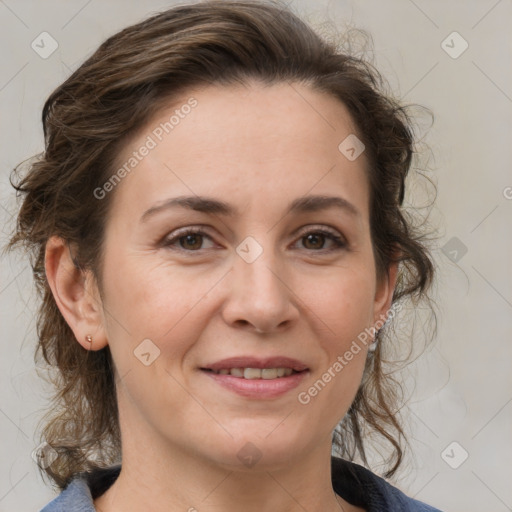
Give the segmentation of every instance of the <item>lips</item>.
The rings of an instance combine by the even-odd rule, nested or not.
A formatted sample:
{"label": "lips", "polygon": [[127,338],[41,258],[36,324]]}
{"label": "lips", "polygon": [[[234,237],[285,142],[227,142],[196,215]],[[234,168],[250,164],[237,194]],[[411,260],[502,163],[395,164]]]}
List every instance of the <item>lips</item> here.
{"label": "lips", "polygon": [[225,359],[209,364],[208,364],[201,368],[203,370],[210,370],[218,374],[221,370],[244,369],[277,369],[279,368],[290,369],[295,372],[301,372],[308,369],[308,366],[300,361],[292,358],[281,356],[262,358],[240,356]]}
{"label": "lips", "polygon": [[236,368],[216,370],[205,370],[216,374],[225,375],[230,375],[241,378],[250,379],[264,379],[268,380],[278,378],[287,377],[294,373],[299,373],[289,368],[282,367],[274,368],[266,368],[262,369],[250,367],[243,368],[241,367],[236,367]]}
{"label": "lips", "polygon": [[225,359],[206,365],[200,369],[203,374],[221,387],[247,399],[258,400],[275,399],[286,394],[298,386],[310,373],[307,365],[298,360],[282,356],[262,358],[240,356]]}

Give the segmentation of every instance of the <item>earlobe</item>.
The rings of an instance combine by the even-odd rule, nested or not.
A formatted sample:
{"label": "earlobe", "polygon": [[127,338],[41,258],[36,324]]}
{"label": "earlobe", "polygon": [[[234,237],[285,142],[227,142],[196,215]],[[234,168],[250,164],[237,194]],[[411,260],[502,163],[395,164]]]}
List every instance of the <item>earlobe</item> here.
{"label": "earlobe", "polygon": [[91,272],[80,269],[74,263],[71,250],[62,238],[54,236],[47,241],[45,253],[45,270],[47,279],[58,308],[74,334],[78,342],[87,350],[99,350],[105,347],[108,343],[103,323],[101,301],[96,284]]}

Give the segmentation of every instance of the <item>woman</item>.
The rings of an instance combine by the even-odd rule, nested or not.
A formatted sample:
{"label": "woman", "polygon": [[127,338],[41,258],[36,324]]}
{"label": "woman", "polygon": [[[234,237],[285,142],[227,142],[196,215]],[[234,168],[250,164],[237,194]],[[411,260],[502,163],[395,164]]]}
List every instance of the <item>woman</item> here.
{"label": "woman", "polygon": [[[434,269],[427,249],[401,211],[414,144],[405,110],[378,90],[378,73],[361,60],[338,53],[287,9],[270,3],[218,2],[176,7],[112,36],[48,98],[43,111],[46,150],[16,187],[24,197],[11,247],[23,242],[33,253],[34,274],[43,297],[38,326],[39,348],[47,362],[55,367],[56,396],[44,429],[38,464],[62,492],[43,511],[198,510],[433,511],[353,461],[357,455],[366,464],[366,437],[378,433],[392,446],[386,478],[394,474],[402,459],[403,432],[395,413],[396,390],[384,371],[383,355],[393,342],[388,330],[405,299],[426,300]],[[342,457],[330,457],[333,447]]]}

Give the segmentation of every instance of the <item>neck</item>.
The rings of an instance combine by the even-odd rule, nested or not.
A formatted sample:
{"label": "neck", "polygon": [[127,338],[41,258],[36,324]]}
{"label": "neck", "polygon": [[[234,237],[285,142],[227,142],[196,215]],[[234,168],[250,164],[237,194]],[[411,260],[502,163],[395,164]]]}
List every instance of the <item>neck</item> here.
{"label": "neck", "polygon": [[150,509],[154,512],[173,512],[234,511],[258,512],[262,510],[279,510],[283,512],[296,512],[306,510],[310,512],[348,512],[361,511],[334,493],[331,477],[331,434],[319,440],[309,449],[296,450],[293,454],[272,454],[265,456],[264,450],[256,464],[244,466],[236,457],[228,457],[220,462],[217,458],[207,458],[192,447],[177,443],[170,444],[168,439],[154,431],[149,431],[139,417],[126,417],[121,407],[120,417],[122,448],[122,467],[118,478],[108,490],[93,502],[98,512],[126,512]]}
{"label": "neck", "polygon": [[[322,512],[359,511],[333,492],[331,480],[330,451],[322,453],[318,450],[292,461],[288,461],[280,467],[259,467],[230,469],[176,450],[170,456],[162,457],[163,451],[146,451],[130,450],[124,443],[122,469],[117,480],[106,492],[94,501],[97,512],[126,512],[148,509],[148,502],[153,512],[182,512],[221,511],[226,512],[243,510],[247,512],[266,510]],[[139,446],[153,446],[139,442]]]}

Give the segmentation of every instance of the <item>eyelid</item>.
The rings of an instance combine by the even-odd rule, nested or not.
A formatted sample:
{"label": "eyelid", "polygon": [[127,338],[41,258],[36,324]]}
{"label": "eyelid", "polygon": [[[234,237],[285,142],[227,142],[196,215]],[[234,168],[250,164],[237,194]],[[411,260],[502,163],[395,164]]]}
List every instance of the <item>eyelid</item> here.
{"label": "eyelid", "polygon": [[[294,238],[294,245],[298,242],[305,236],[312,233],[318,233],[329,236],[335,247],[330,249],[305,250],[308,252],[319,253],[319,254],[333,252],[337,250],[347,249],[349,244],[345,237],[336,229],[326,225],[307,225],[295,230],[292,235]],[[197,234],[209,239],[215,243],[213,237],[204,229],[208,226],[200,225],[193,225],[175,229],[172,236],[166,235],[159,244],[163,247],[167,247],[171,248],[181,238],[190,234]],[[193,250],[188,250],[178,247],[177,250],[181,252],[192,253],[199,253],[212,248]]]}
{"label": "eyelid", "polygon": [[336,246],[336,247],[329,249],[321,249],[308,251],[308,252],[319,253],[328,253],[343,249],[348,249],[349,244],[345,236],[343,235],[336,229],[326,225],[308,225],[294,232],[294,238],[298,238],[295,243],[301,240],[305,236],[311,233],[320,233],[329,236],[331,240]]}
{"label": "eyelid", "polygon": [[[159,244],[160,246],[169,248],[178,241],[182,237],[186,236],[189,234],[198,234],[204,237],[206,237],[213,241],[213,238],[205,229],[206,226],[200,225],[193,225],[191,226],[187,226],[180,228],[178,228],[172,232],[172,237],[169,233],[163,238]],[[200,250],[193,251],[189,250],[188,251],[178,246],[177,250],[179,251],[191,253],[196,252],[200,252]]]}
{"label": "eyelid", "polygon": [[312,232],[322,232],[330,234],[336,237],[344,238],[343,236],[338,230],[327,225],[322,224],[314,225],[310,225],[304,226],[293,232],[294,237],[302,234],[306,234]]}

